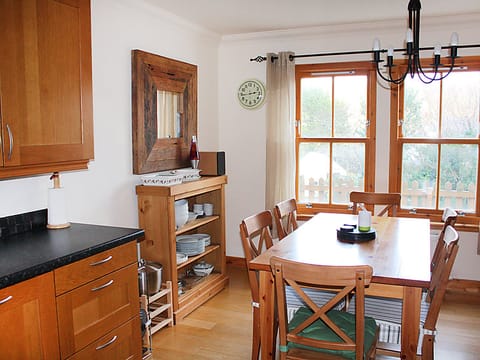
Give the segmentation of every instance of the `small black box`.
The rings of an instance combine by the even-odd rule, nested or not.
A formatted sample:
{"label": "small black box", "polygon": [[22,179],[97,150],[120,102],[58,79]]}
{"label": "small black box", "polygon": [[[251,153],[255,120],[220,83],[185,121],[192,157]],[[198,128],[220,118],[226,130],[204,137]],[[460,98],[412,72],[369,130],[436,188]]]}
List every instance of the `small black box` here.
{"label": "small black box", "polygon": [[222,151],[218,152],[199,152],[200,158],[198,168],[202,170],[200,174],[203,176],[214,176],[225,175],[225,152]]}

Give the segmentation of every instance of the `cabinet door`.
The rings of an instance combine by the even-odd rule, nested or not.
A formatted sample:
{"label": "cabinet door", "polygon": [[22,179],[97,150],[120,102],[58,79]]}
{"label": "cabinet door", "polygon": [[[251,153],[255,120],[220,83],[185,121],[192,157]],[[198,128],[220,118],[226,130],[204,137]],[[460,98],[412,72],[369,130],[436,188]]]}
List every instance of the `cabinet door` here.
{"label": "cabinet door", "polygon": [[90,4],[89,0],[0,0],[0,84],[3,157],[0,164],[8,168],[0,173],[1,177],[9,167],[24,166],[34,166],[64,162],[66,167],[77,161],[84,161],[85,165],[93,155],[91,72],[91,49]]}
{"label": "cabinet door", "polygon": [[57,306],[60,340],[60,351],[63,358],[70,356],[117,327],[134,317],[139,317],[139,300],[137,266],[135,263],[84,285],[57,297]]}
{"label": "cabinet door", "polygon": [[58,334],[57,328],[55,298],[53,275],[51,272],[0,290],[0,359],[59,359]]}

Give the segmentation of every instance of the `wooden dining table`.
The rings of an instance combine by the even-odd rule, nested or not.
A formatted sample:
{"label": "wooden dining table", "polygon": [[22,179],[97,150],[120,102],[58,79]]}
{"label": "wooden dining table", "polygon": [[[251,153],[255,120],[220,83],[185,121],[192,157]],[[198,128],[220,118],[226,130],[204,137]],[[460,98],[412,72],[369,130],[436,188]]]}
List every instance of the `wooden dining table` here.
{"label": "wooden dining table", "polygon": [[369,241],[345,242],[337,239],[337,229],[344,224],[357,224],[357,216],[349,214],[319,213],[249,263],[249,268],[259,271],[261,334],[261,359],[273,359],[275,355],[273,348],[274,291],[272,274],[270,267],[270,257],[275,256],[304,263],[341,266],[366,264],[372,266],[373,270],[372,282],[366,291],[366,295],[372,295],[402,299],[401,359],[415,359],[418,342],[420,318],[420,308],[422,289],[429,286],[430,278],[430,224],[428,219],[387,217],[372,217],[372,228],[376,233],[375,239]]}

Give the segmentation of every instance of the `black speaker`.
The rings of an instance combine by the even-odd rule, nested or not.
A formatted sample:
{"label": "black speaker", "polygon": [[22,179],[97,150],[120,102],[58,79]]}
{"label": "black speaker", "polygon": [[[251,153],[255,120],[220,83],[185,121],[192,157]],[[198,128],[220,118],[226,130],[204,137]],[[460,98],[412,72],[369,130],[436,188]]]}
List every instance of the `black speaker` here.
{"label": "black speaker", "polygon": [[214,176],[225,175],[225,152],[222,151],[218,152],[199,152],[200,158],[198,168],[202,170],[200,174],[203,176]]}

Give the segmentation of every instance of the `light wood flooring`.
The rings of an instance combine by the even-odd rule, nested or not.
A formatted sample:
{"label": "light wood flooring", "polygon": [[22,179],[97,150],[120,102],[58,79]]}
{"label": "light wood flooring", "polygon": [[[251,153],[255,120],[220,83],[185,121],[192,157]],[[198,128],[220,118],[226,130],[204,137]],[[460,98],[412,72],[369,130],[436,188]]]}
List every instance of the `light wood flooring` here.
{"label": "light wood flooring", "polygon": [[[196,310],[175,326],[163,329],[153,335],[153,360],[180,360],[185,359],[208,360],[250,360],[251,342],[251,316],[250,293],[246,270],[229,265],[230,286]],[[438,324],[438,332],[435,350],[437,360],[475,360],[480,359],[480,295],[463,295],[448,293],[443,304]]]}

